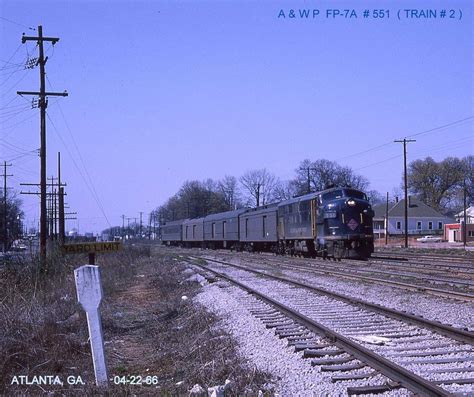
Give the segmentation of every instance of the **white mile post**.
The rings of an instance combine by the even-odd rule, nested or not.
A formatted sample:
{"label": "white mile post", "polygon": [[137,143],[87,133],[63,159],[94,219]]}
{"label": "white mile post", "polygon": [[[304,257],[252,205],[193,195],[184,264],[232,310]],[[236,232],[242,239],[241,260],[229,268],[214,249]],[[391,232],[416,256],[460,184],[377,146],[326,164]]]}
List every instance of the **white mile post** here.
{"label": "white mile post", "polygon": [[99,313],[99,308],[102,297],[102,291],[99,266],[91,265],[84,265],[74,270],[78,301],[86,312],[90,339],[96,382],[97,386],[108,386],[108,379],[104,351],[103,339],[101,321]]}

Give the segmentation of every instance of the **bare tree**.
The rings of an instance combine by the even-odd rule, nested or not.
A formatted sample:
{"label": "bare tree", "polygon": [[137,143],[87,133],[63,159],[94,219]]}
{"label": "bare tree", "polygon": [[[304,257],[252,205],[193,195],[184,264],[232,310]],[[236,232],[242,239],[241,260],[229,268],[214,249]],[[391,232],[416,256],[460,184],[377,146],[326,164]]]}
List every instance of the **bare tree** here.
{"label": "bare tree", "polygon": [[271,201],[276,180],[275,176],[265,169],[247,171],[240,179],[240,182],[244,190],[247,194],[247,204],[259,206],[267,203]]}
{"label": "bare tree", "polygon": [[276,201],[282,201],[290,199],[297,195],[297,190],[294,181],[280,181],[279,178],[275,184],[273,191],[273,199]]}
{"label": "bare tree", "polygon": [[223,179],[219,181],[217,185],[217,189],[223,194],[225,200],[228,205],[229,209],[232,210],[236,209],[240,207],[240,198],[238,186],[238,182],[236,177],[226,175]]}
{"label": "bare tree", "polygon": [[317,191],[324,190],[328,185],[345,186],[350,186],[357,189],[364,190],[368,188],[369,184],[368,180],[364,177],[355,173],[350,167],[343,167],[333,161],[322,159],[312,162],[308,159],[304,159],[296,170],[296,177],[293,181],[296,187],[297,193],[301,195],[308,192],[308,174],[310,187],[312,191]]}

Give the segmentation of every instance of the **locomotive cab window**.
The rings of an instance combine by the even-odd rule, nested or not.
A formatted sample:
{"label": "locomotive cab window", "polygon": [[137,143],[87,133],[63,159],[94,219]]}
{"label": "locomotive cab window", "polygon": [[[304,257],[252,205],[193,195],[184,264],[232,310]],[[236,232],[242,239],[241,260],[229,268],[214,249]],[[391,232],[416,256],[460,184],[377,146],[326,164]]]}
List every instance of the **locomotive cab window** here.
{"label": "locomotive cab window", "polygon": [[348,197],[364,200],[367,200],[367,198],[366,194],[357,190],[351,189],[345,189],[345,195]]}
{"label": "locomotive cab window", "polygon": [[330,192],[329,192],[322,195],[322,200],[323,202],[332,200],[342,198],[344,195],[342,190],[335,190]]}

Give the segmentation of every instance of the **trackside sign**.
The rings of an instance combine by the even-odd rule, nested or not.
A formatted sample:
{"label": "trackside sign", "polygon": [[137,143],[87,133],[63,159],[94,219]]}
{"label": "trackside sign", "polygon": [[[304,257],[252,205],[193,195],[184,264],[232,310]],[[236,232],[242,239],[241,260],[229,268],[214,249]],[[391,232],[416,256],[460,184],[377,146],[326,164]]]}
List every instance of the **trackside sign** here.
{"label": "trackside sign", "polygon": [[98,242],[80,243],[66,244],[62,245],[61,249],[64,254],[69,254],[92,253],[104,253],[109,252],[118,251],[122,249],[122,243],[119,241],[107,241],[105,242]]}

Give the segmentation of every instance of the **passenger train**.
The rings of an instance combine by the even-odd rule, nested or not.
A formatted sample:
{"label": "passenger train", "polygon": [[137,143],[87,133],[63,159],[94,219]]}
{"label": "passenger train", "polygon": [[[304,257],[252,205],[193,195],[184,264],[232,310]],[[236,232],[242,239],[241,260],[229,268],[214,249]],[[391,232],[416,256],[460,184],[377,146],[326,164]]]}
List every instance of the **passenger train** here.
{"label": "passenger train", "polygon": [[288,200],[255,208],[248,208],[214,214],[201,218],[166,222],[161,228],[161,239],[164,244],[216,249],[221,248],[252,251],[271,251],[279,254],[296,255],[312,257],[353,258],[364,259],[370,257],[374,250],[373,235],[373,211],[365,193],[348,187],[335,187],[308,194]]}

